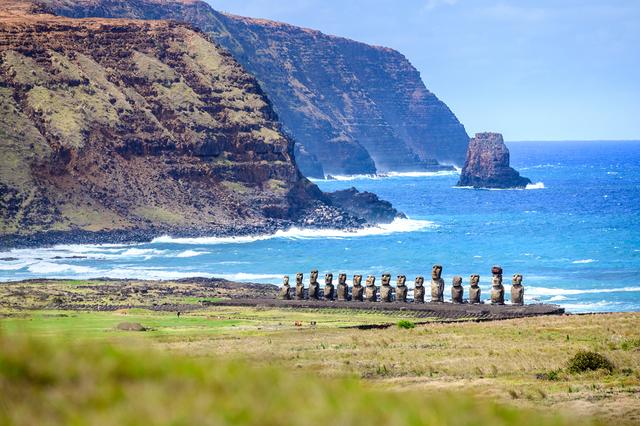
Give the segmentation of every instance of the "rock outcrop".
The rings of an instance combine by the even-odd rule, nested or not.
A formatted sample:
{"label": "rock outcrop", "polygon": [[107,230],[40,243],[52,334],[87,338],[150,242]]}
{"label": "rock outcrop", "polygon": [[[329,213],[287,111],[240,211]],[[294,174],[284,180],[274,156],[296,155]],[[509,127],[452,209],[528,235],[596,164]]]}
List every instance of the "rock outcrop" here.
{"label": "rock outcrop", "polygon": [[341,209],[353,215],[364,219],[371,223],[389,223],[398,218],[407,218],[404,214],[395,209],[389,202],[380,199],[376,194],[369,192],[359,192],[356,188],[352,188],[328,193],[327,195],[332,205]]}
{"label": "rock outcrop", "polygon": [[282,130],[274,110],[257,82],[229,53],[212,42],[208,35],[185,24],[168,21],[140,21],[125,19],[71,19],[43,13],[27,1],[5,0],[0,7],[0,160],[0,246],[11,245],[22,238],[39,235],[32,243],[109,241],[110,236],[125,239],[148,239],[163,233],[200,235],[263,232],[300,223],[336,227],[361,226],[365,221],[335,207],[324,193],[302,176],[294,160],[294,143]]}
{"label": "rock outcrop", "polygon": [[369,45],[278,22],[222,14],[214,10],[205,1],[189,0],[128,0],[42,0],[60,14],[75,17],[102,17],[156,19],[173,19],[189,23],[209,33],[223,46],[250,72],[255,75],[272,102],[287,131],[297,142],[296,155],[301,169],[307,177],[321,177],[325,174],[369,174],[388,171],[438,170],[442,168],[438,163],[462,165],[469,140],[463,126],[447,106],[425,87],[419,73],[403,55],[392,49]]}
{"label": "rock outcrop", "polygon": [[478,133],[470,140],[467,153],[467,157],[457,186],[461,186],[479,188],[524,188],[532,182],[527,178],[523,177],[514,169],[510,167],[510,156],[509,151],[504,142],[501,134],[497,133]]}

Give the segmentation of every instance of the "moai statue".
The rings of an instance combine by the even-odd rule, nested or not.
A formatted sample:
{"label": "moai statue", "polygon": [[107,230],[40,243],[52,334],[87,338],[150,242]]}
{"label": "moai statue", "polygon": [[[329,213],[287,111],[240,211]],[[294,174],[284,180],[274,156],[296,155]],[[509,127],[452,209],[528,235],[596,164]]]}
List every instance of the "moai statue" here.
{"label": "moai statue", "polygon": [[348,300],[349,292],[349,288],[347,283],[346,282],[346,278],[347,278],[346,274],[342,273],[339,274],[339,279],[336,291],[337,293],[337,297],[338,301],[346,301]]}
{"label": "moai statue", "polygon": [[324,297],[325,300],[334,300],[335,290],[335,288],[332,282],[333,278],[333,274],[328,272],[325,276]]}
{"label": "moai statue", "polygon": [[451,294],[452,302],[459,304],[463,302],[464,289],[462,283],[462,276],[454,276],[452,284]]}
{"label": "moai statue", "polygon": [[295,298],[298,300],[304,300],[305,296],[304,294],[303,273],[297,273],[296,276]]}
{"label": "moai statue", "polygon": [[442,269],[442,265],[434,265],[432,269],[431,292],[431,302],[444,302],[444,281],[441,277]]}
{"label": "moai statue", "polygon": [[291,300],[290,287],[289,281],[289,277],[290,276],[286,275],[283,278],[283,285],[280,290],[278,297],[281,300]]}
{"label": "moai statue", "polygon": [[511,291],[511,303],[514,305],[524,305],[524,287],[522,284],[523,276],[520,274],[513,275]]}
{"label": "moai statue", "polygon": [[352,298],[350,298],[354,301],[363,301],[364,292],[364,288],[361,283],[362,277],[362,275],[354,275],[353,278],[352,294]]}
{"label": "moai statue", "polygon": [[310,276],[310,282],[308,292],[308,297],[309,299],[318,300],[319,298],[319,292],[320,286],[317,280],[318,274],[318,270],[313,270],[311,271]]}
{"label": "moai statue", "polygon": [[365,295],[365,300],[369,302],[376,302],[377,300],[377,288],[375,284],[375,276],[371,275],[370,274],[367,278],[366,282]]}
{"label": "moai statue", "polygon": [[480,276],[476,274],[470,276],[469,300],[469,303],[474,304],[478,304],[482,303],[480,298],[481,294],[481,290],[479,284]]}
{"label": "moai statue", "polygon": [[383,302],[392,302],[392,293],[393,289],[390,283],[391,275],[387,273],[383,274],[381,278],[380,295],[380,300]]}
{"label": "moai statue", "polygon": [[424,277],[422,276],[417,276],[415,280],[414,291],[414,303],[424,303],[425,301],[425,296]]}
{"label": "moai statue", "polygon": [[408,289],[406,285],[406,276],[404,275],[399,275],[397,276],[396,289],[396,302],[400,302],[405,303],[407,302],[407,297]]}
{"label": "moai statue", "polygon": [[491,300],[491,304],[504,305],[504,287],[502,283],[502,268],[498,266],[494,266],[492,269],[492,274],[493,276],[492,281]]}

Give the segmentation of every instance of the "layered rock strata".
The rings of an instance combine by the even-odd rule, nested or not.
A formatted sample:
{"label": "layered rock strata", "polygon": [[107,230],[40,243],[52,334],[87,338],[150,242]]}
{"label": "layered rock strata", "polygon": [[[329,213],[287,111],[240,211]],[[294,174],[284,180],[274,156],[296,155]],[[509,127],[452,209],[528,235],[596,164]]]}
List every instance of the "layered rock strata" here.
{"label": "layered rock strata", "polygon": [[59,13],[75,17],[104,17],[154,19],[173,19],[190,23],[209,33],[258,79],[271,100],[286,129],[297,142],[296,155],[303,173],[311,177],[321,177],[325,174],[369,174],[390,171],[441,170],[438,163],[463,165],[468,139],[463,126],[447,106],[425,87],[419,73],[402,54],[392,49],[370,45],[282,23],[218,13],[203,1],[185,0],[158,1],[154,0],[42,0]]}

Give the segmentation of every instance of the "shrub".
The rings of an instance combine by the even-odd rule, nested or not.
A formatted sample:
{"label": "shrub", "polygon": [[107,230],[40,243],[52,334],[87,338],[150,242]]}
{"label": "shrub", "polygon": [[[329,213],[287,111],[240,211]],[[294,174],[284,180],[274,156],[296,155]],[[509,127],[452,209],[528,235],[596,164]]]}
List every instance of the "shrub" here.
{"label": "shrub", "polygon": [[412,329],[416,327],[416,324],[413,322],[406,320],[401,320],[398,322],[398,326],[399,328],[408,329]]}
{"label": "shrub", "polygon": [[588,351],[579,351],[574,357],[569,360],[567,370],[572,373],[579,373],[583,372],[603,369],[612,372],[614,368],[614,366],[612,362],[604,356],[596,352]]}
{"label": "shrub", "polygon": [[536,374],[536,378],[542,380],[556,381],[560,380],[560,370],[552,370],[550,371]]}

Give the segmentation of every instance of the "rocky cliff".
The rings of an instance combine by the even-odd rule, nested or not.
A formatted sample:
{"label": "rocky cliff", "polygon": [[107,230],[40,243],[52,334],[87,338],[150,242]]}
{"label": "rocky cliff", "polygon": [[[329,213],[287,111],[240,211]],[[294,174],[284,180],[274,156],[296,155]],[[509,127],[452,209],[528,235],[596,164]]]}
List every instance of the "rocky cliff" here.
{"label": "rocky cliff", "polygon": [[184,24],[164,21],[138,21],[123,19],[69,19],[42,13],[30,4],[16,0],[6,0],[0,7],[0,245],[8,244],[32,235],[52,237],[48,239],[75,240],[95,240],[113,234],[127,239],[131,232],[144,239],[161,232],[184,233],[232,233],[262,231],[313,218],[313,223],[322,226],[356,226],[364,221],[331,206],[331,201],[314,185],[301,175],[293,159],[294,143],[282,132],[276,114],[254,78],[223,49],[212,43],[208,36]]}
{"label": "rocky cliff", "polygon": [[437,170],[439,163],[462,165],[468,141],[464,128],[447,106],[425,87],[418,72],[404,56],[395,50],[365,44],[311,30],[271,21],[246,18],[219,13],[200,0],[45,0],[60,14],[77,17],[121,17],[150,19],[169,18],[188,22],[209,33],[256,77],[272,102],[287,131],[299,143],[296,153],[301,168],[307,176],[321,177],[323,173],[350,174],[396,171]]}
{"label": "rocky cliff", "polygon": [[498,133],[478,133],[470,140],[466,160],[457,186],[469,186],[477,188],[524,188],[532,182],[527,178],[521,176],[517,171],[510,167],[510,156],[509,151],[504,143],[502,135]]}

